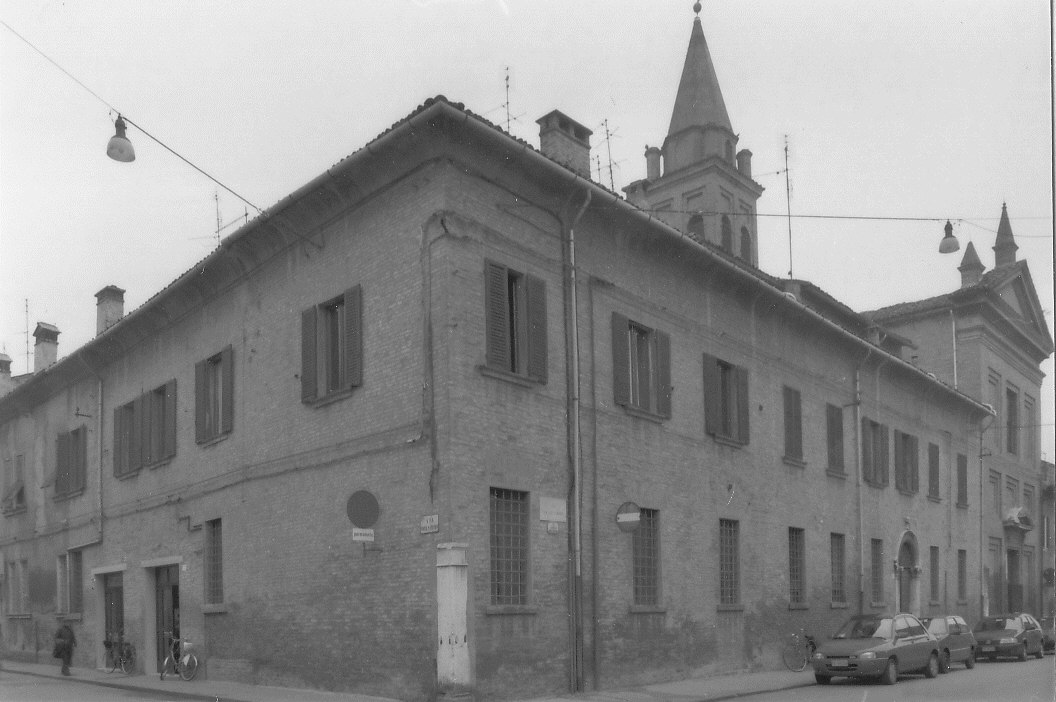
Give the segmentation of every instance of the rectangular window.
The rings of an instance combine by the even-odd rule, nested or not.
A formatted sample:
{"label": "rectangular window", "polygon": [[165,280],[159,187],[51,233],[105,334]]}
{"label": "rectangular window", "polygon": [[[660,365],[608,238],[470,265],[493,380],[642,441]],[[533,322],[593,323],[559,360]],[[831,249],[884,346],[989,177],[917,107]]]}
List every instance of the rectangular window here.
{"label": "rectangular window", "polygon": [[56,497],[70,496],[80,493],[85,487],[87,463],[87,429],[84,425],[76,429],[58,435],[56,441],[56,465],[54,491]]}
{"label": "rectangular window", "polygon": [[802,420],[801,401],[801,394],[799,390],[784,385],[783,390],[784,422],[784,457],[793,461],[803,462]]}
{"label": "rectangular window", "polygon": [[206,443],[231,432],[233,428],[234,398],[233,348],[229,345],[219,353],[195,364],[195,418],[196,443]]}
{"label": "rectangular window", "polygon": [[962,454],[957,454],[957,505],[965,508],[968,504],[968,459],[966,455]]}
{"label": "rectangular window", "polygon": [[146,434],[149,453],[147,459],[148,464],[153,464],[170,458],[175,455],[176,394],[175,389],[175,379],[147,394],[148,413]]}
{"label": "rectangular window", "polygon": [[990,471],[989,478],[989,482],[993,514],[1001,516],[1001,473],[994,471]]}
{"label": "rectangular window", "polygon": [[26,503],[26,496],[24,479],[25,467],[25,457],[22,453],[4,461],[4,469],[3,482],[4,490],[0,506],[0,511],[6,514],[19,511],[25,509]]}
{"label": "rectangular window", "polygon": [[633,321],[617,313],[612,314],[613,363],[614,375],[614,399],[617,404],[667,418],[671,417],[670,338],[667,334]]}
{"label": "rectangular window", "polygon": [[640,512],[640,525],[633,533],[632,538],[633,564],[633,593],[635,605],[658,605],[660,588],[659,515],[658,510],[642,508]]}
{"label": "rectangular window", "polygon": [[930,600],[937,603],[940,599],[940,579],[941,575],[940,566],[940,552],[939,547],[933,546],[930,549]]}
{"label": "rectangular window", "polygon": [[516,374],[544,384],[547,379],[547,312],[545,283],[537,277],[521,273],[494,262],[485,261],[486,366],[491,369]]}
{"label": "rectangular window", "polygon": [[490,520],[491,604],[496,605],[527,605],[529,600],[528,562],[529,550],[528,527],[529,493],[497,488],[490,488]]}
{"label": "rectangular window", "polygon": [[6,568],[5,583],[7,587],[7,614],[29,614],[28,593],[28,564],[26,560],[7,561]]}
{"label": "rectangular window", "polygon": [[1002,406],[1002,399],[1000,395],[1001,376],[990,368],[988,375],[988,393],[989,402],[996,414],[991,429],[989,443],[995,450],[1000,450],[1002,446],[1001,437],[1001,427],[1000,422]]}
{"label": "rectangular window", "polygon": [[940,450],[938,445],[929,442],[928,451],[928,462],[929,466],[928,479],[928,496],[934,499],[940,499]]}
{"label": "rectangular window", "polygon": [[801,605],[806,603],[806,592],[805,535],[804,529],[791,527],[788,530],[789,585],[789,600],[791,605]]}
{"label": "rectangular window", "polygon": [[837,533],[830,533],[831,597],[831,602],[836,603],[846,603],[845,572],[845,538],[843,534]]}
{"label": "rectangular window", "polygon": [[205,547],[204,552],[205,604],[219,604],[224,603],[223,576],[222,523],[220,519],[205,521]]}
{"label": "rectangular window", "polygon": [[1004,506],[1009,509],[1015,507],[1022,506],[1019,492],[1020,488],[1020,484],[1018,479],[1006,476],[1006,493],[1007,499]]}
{"label": "rectangular window", "polygon": [[843,407],[831,404],[826,404],[828,467],[829,471],[836,473],[845,473],[844,454],[844,442]]}
{"label": "rectangular window", "polygon": [[896,489],[908,493],[915,493],[919,491],[919,448],[918,437],[895,430],[894,436]]}
{"label": "rectangular window", "polygon": [[862,417],[862,468],[864,481],[876,487],[886,487],[889,480],[889,431],[887,426],[867,418]]}
{"label": "rectangular window", "polygon": [[114,474],[118,477],[135,473],[143,467],[171,459],[176,454],[176,380],[170,381],[115,409],[113,445]]}
{"label": "rectangular window", "polygon": [[705,430],[710,435],[741,444],[749,444],[748,370],[707,354],[703,354],[703,369],[705,416]]}
{"label": "rectangular window", "polygon": [[720,519],[720,558],[719,597],[720,605],[740,605],[739,577],[739,522],[735,520]]}
{"label": "rectangular window", "polygon": [[73,550],[59,556],[57,566],[57,594],[56,611],[62,613],[81,613],[83,609],[83,579],[82,552],[78,550]]}
{"label": "rectangular window", "polygon": [[1006,440],[1006,449],[1009,454],[1019,454],[1019,394],[1017,389],[1010,385],[1006,389],[1006,414],[1005,418]]}
{"label": "rectangular window", "polygon": [[1035,408],[1035,400],[1029,396],[1024,395],[1023,402],[1023,418],[1021,424],[1024,431],[1024,440],[1023,455],[1029,465],[1036,465],[1036,460],[1038,448],[1038,421]]}
{"label": "rectangular window", "polygon": [[885,574],[883,541],[879,539],[871,539],[871,598],[873,603],[883,603],[884,599],[884,584]]}
{"label": "rectangular window", "polygon": [[957,589],[957,596],[959,601],[967,601],[967,550],[961,549],[957,551],[958,564]]}
{"label": "rectangular window", "polygon": [[308,308],[302,312],[302,329],[301,386],[302,402],[312,402],[349,391],[362,384],[363,357],[362,338],[363,325],[361,285],[346,290],[343,294],[324,303]]}

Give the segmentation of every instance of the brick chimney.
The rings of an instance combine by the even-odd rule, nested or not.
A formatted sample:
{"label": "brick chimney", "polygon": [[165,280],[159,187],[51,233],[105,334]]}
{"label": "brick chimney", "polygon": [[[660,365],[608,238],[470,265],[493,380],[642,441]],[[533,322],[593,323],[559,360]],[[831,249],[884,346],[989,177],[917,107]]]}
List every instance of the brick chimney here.
{"label": "brick chimney", "polygon": [[97,303],[97,336],[101,334],[123,317],[124,290],[110,284],[96,293]]}
{"label": "brick chimney", "polygon": [[554,110],[536,121],[540,126],[540,149],[545,156],[568,167],[586,179],[590,179],[590,146],[589,141],[592,131],[558,111]]}
{"label": "brick chimney", "polygon": [[34,372],[38,372],[55,363],[57,359],[57,351],[58,343],[57,338],[60,333],[59,329],[53,325],[39,321],[33,334],[36,340],[34,354]]}

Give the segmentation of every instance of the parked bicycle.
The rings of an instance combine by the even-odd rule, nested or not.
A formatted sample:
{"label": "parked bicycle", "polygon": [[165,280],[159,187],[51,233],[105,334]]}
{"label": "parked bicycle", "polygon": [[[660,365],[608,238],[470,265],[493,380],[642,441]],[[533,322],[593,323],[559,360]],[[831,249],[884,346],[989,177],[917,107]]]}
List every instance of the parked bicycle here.
{"label": "parked bicycle", "polygon": [[184,681],[191,681],[197,673],[199,662],[197,657],[193,651],[193,644],[186,639],[174,637],[171,631],[164,632],[168,643],[168,653],[159,672],[160,679],[164,680],[166,674],[171,670],[173,674],[178,674]]}
{"label": "parked bicycle", "polygon": [[132,644],[123,640],[123,632],[110,633],[103,643],[106,650],[106,664],[107,672],[111,673],[120,668],[124,674],[131,674],[135,667],[136,652]]}
{"label": "parked bicycle", "polygon": [[782,660],[788,669],[796,672],[803,671],[809,663],[817,647],[815,637],[801,630],[790,635],[782,649]]}

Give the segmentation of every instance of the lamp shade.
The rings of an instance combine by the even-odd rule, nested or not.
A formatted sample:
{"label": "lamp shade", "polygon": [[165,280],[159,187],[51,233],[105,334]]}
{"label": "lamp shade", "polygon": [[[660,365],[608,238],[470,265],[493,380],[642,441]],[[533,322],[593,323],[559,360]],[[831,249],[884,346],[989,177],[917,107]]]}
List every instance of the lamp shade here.
{"label": "lamp shade", "polygon": [[958,251],[960,247],[957,239],[953,236],[952,232],[953,226],[948,220],[944,228],[945,235],[941,241],[940,240],[939,252],[944,254]]}
{"label": "lamp shade", "polygon": [[115,123],[116,134],[110,138],[107,147],[107,154],[111,159],[121,162],[131,162],[135,160],[135,152],[133,146],[130,141],[125,135],[126,125],[122,117],[119,115]]}

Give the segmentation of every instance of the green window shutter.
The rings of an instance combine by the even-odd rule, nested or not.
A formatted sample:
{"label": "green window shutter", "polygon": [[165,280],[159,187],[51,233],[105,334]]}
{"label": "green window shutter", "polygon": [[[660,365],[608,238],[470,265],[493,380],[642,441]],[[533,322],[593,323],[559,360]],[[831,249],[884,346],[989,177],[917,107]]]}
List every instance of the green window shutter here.
{"label": "green window shutter", "polygon": [[301,346],[302,352],[301,383],[301,401],[311,401],[317,397],[317,386],[318,364],[316,348],[317,340],[317,334],[316,327],[317,323],[316,308],[310,307],[302,312],[302,329]]}
{"label": "green window shutter", "polygon": [[843,412],[841,407],[830,404],[826,404],[827,428],[828,466],[832,468],[844,468],[843,443]]}
{"label": "green window shutter", "polygon": [[60,495],[69,492],[69,481],[70,483],[69,465],[70,433],[62,433],[57,436],[56,445],[55,494]]}
{"label": "green window shutter", "polygon": [[790,458],[802,459],[802,450],[800,394],[796,389],[785,386],[783,387],[784,405],[785,437],[785,455]]}
{"label": "green window shutter", "polygon": [[485,261],[485,287],[486,365],[491,368],[509,371],[510,360],[509,317],[507,298],[507,290],[508,272],[506,267],[490,261]]}
{"label": "green window shutter", "polygon": [[744,445],[748,444],[750,435],[749,424],[750,411],[749,413],[748,369],[736,365],[733,369],[733,375],[737,400],[737,440]]}
{"label": "green window shutter", "polygon": [[195,363],[195,435],[196,443],[202,443],[207,441],[211,438],[208,434],[206,420],[208,408],[207,372],[208,360]]}
{"label": "green window shutter", "polygon": [[174,378],[168,382],[165,387],[165,416],[164,439],[164,456],[161,458],[170,458],[176,454],[176,422],[177,404],[176,381]]}
{"label": "green window shutter", "polygon": [[628,319],[619,313],[613,312],[612,317],[612,343],[613,365],[614,401],[617,405],[627,405],[630,401],[629,355],[628,348]]}
{"label": "green window shutter", "polygon": [[526,275],[526,293],[527,343],[528,347],[527,356],[527,374],[530,378],[546,383],[547,379],[548,343],[547,320],[547,306],[545,282],[534,276]]}
{"label": "green window shutter", "polygon": [[718,359],[706,353],[703,356],[703,379],[705,432],[713,436],[721,433],[721,404]]}
{"label": "green window shutter", "polygon": [[919,441],[917,436],[910,436],[910,459],[909,463],[910,469],[911,488],[913,492],[919,492]]}
{"label": "green window shutter", "polygon": [[344,300],[344,306],[346,318],[345,335],[345,348],[346,380],[349,387],[358,387],[362,385],[363,379],[363,329],[362,292],[360,284],[345,291]]}
{"label": "green window shutter", "polygon": [[71,482],[71,490],[83,490],[86,483],[87,461],[87,442],[88,434],[87,427],[82,425],[76,435],[78,444],[77,449],[77,460],[73,470],[74,478]]}
{"label": "green window shutter", "polygon": [[234,402],[234,380],[233,357],[233,349],[230,345],[222,349],[220,359],[222,408],[220,422],[221,433],[229,433],[233,430]]}
{"label": "green window shutter", "polygon": [[121,476],[127,469],[127,453],[121,449],[121,438],[127,430],[125,426],[124,417],[124,412],[122,407],[117,407],[113,413],[113,448],[112,452],[113,468],[113,472],[115,476]]}
{"label": "green window shutter", "polygon": [[888,426],[880,424],[880,451],[878,471],[880,484],[886,487],[889,483],[890,448],[889,450],[890,440],[890,434]]}
{"label": "green window shutter", "polygon": [[146,404],[142,395],[133,401],[132,405],[133,409],[130,421],[131,427],[130,456],[128,467],[130,471],[138,470],[145,465],[145,458],[147,451],[145,444],[149,443],[148,439],[149,435],[144,433],[145,424],[144,419],[146,412]]}
{"label": "green window shutter", "polygon": [[874,437],[871,431],[870,420],[863,417],[861,421],[861,435],[862,439],[861,452],[861,463],[862,479],[867,482],[875,482],[874,458],[875,458],[873,443]]}
{"label": "green window shutter", "polygon": [[660,331],[655,331],[656,343],[656,366],[657,378],[656,382],[657,414],[663,417],[670,418],[672,414],[671,361],[670,338],[668,334]]}
{"label": "green window shutter", "polygon": [[904,489],[908,488],[908,479],[904,441],[902,432],[898,430],[894,430],[893,434],[894,438],[894,452],[895,474],[896,487],[900,489]]}

